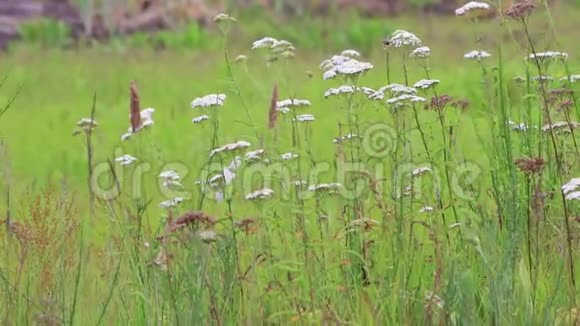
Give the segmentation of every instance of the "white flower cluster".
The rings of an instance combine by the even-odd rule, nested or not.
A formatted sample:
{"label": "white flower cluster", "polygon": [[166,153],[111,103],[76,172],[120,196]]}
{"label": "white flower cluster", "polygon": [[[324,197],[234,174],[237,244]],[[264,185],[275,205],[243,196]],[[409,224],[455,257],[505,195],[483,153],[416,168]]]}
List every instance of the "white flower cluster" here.
{"label": "white flower cluster", "polygon": [[434,208],[430,206],[426,206],[422,208],[419,212],[420,213],[425,213],[434,211]]}
{"label": "white flower cluster", "polygon": [[259,190],[246,195],[245,198],[247,200],[262,200],[267,199],[273,196],[274,192],[273,190],[268,188],[264,188],[264,189]]}
{"label": "white flower cluster", "polygon": [[197,124],[199,124],[203,122],[204,121],[208,120],[210,118],[206,115],[202,115],[197,117],[196,117],[192,119],[192,123]]}
{"label": "white flower cluster", "polygon": [[533,53],[524,59],[528,61],[535,60],[539,61],[552,60],[564,60],[568,58],[568,54],[564,52],[552,51],[545,51],[547,52],[543,52]]}
{"label": "white flower cluster", "polygon": [[556,132],[570,132],[572,128],[573,129],[577,129],[580,128],[580,123],[575,121],[559,121],[551,124],[547,124],[543,126],[541,130],[544,132],[548,132],[552,130]]}
{"label": "white flower cluster", "polygon": [[298,116],[293,120],[296,122],[310,122],[315,121],[315,119],[313,115],[311,114],[303,114]]}
{"label": "white flower cluster", "polygon": [[209,155],[210,158],[217,154],[221,154],[221,153],[237,151],[243,149],[250,147],[252,145],[248,142],[242,140],[219,147],[212,150]]}
{"label": "white flower cluster", "polygon": [[356,139],[362,139],[362,136],[361,136],[354,134],[347,134],[347,135],[340,137],[334,138],[333,143],[338,144],[343,143],[346,141],[348,141]]}
{"label": "white flower cluster", "polygon": [[566,199],[569,200],[580,200],[580,178],[572,178],[569,182],[563,185],[561,189],[564,194]]}
{"label": "white flower cluster", "polygon": [[121,138],[122,141],[129,139],[133,134],[138,132],[153,125],[154,123],[152,116],[156,109],[152,108],[147,108],[140,111],[140,126],[133,132],[131,125],[128,129],[128,132],[122,135]]}
{"label": "white flower cluster", "polygon": [[299,157],[299,155],[294,153],[289,152],[281,155],[281,159],[284,161],[289,161],[295,159]]}
{"label": "white flower cluster", "polygon": [[392,33],[390,40],[388,41],[388,45],[396,48],[407,47],[417,47],[422,45],[421,40],[414,34],[410,32],[403,30],[397,30]]}
{"label": "white flower cluster", "polygon": [[222,106],[224,105],[226,99],[226,95],[224,94],[210,94],[205,96],[196,98],[191,102],[191,107],[194,108],[204,108]]}
{"label": "white flower cluster", "polygon": [[387,104],[397,106],[406,104],[411,103],[426,102],[425,98],[419,96],[407,94],[403,94],[398,96],[391,98],[386,101]]}
{"label": "white flower cluster", "polygon": [[481,10],[488,10],[491,8],[489,4],[482,2],[481,2],[472,1],[467,3],[459,8],[455,10],[455,15],[458,16],[462,16],[472,11]]}
{"label": "white flower cluster", "polygon": [[268,60],[272,61],[279,57],[289,58],[294,56],[295,48],[292,43],[286,40],[278,40],[274,38],[270,37],[265,37],[260,39],[253,42],[251,50],[262,49],[268,49],[272,57]]}
{"label": "white flower cluster", "polygon": [[359,57],[361,56],[359,52],[355,50],[351,49],[348,49],[341,52],[341,56],[344,56],[354,58]]}
{"label": "white flower cluster", "polygon": [[214,18],[214,22],[218,22],[217,23],[230,21],[231,22],[236,22],[237,20],[233,17],[227,14],[223,13],[218,13]]}
{"label": "white flower cluster", "polygon": [[415,49],[411,52],[410,57],[414,59],[422,59],[430,57],[431,53],[431,49],[429,47],[425,46],[422,46]]}
{"label": "white flower cluster", "polygon": [[257,149],[259,150],[250,151],[245,153],[244,158],[245,161],[248,162],[255,162],[260,160],[265,153],[265,150],[263,149]]}
{"label": "white flower cluster", "polygon": [[424,79],[417,82],[413,85],[414,88],[421,89],[428,89],[440,83],[440,81],[438,80]]}
{"label": "white flower cluster", "polygon": [[134,162],[138,159],[130,155],[127,154],[116,158],[115,161],[119,163],[120,163],[121,166],[128,166],[132,164]]}
{"label": "white flower cluster", "polygon": [[564,77],[563,76],[560,80],[564,82],[570,82],[574,83],[580,80],[580,74],[572,74],[572,75]]}
{"label": "white flower cluster", "polygon": [[92,129],[95,129],[98,125],[97,121],[89,118],[83,118],[77,122],[76,126],[84,130],[84,131],[88,131]]}
{"label": "white flower cluster", "polygon": [[480,61],[487,58],[491,57],[491,53],[490,55],[488,52],[481,50],[472,50],[464,55],[464,58],[470,60],[475,60]]}
{"label": "white flower cluster", "polygon": [[343,186],[339,183],[322,183],[320,184],[314,184],[309,186],[307,190],[314,192],[322,192],[326,193],[333,194],[337,193],[339,190],[343,188]]}
{"label": "white flower cluster", "polygon": [[[334,78],[340,75],[347,77],[356,76],[373,68],[372,64],[368,62],[363,62],[356,59],[350,56],[344,55],[344,50],[342,55],[335,55],[330,58],[325,60],[320,64],[320,68],[324,71],[323,75],[323,79],[326,80]],[[349,52],[354,50],[350,50],[345,54],[353,54]]]}
{"label": "white flower cluster", "polygon": [[294,108],[307,106],[311,106],[311,102],[309,100],[303,99],[286,99],[284,100],[278,101],[276,104],[276,110],[284,114],[290,112],[290,108]]}
{"label": "white flower cluster", "polygon": [[513,131],[518,131],[525,132],[529,130],[530,128],[527,124],[523,123],[517,123],[511,120],[508,120],[507,123]]}
{"label": "white flower cluster", "polygon": [[343,94],[354,93],[355,91],[355,87],[346,85],[344,85],[337,88],[331,88],[324,92],[324,97],[327,98],[330,96],[338,95]]}
{"label": "white flower cluster", "polygon": [[160,203],[160,207],[162,208],[166,208],[166,209],[175,207],[182,202],[183,202],[183,198],[181,197],[175,197],[175,198],[163,201]]}
{"label": "white flower cluster", "polygon": [[419,176],[426,173],[431,172],[432,172],[432,169],[428,167],[421,167],[414,169],[412,172],[412,176]]}
{"label": "white flower cluster", "polygon": [[159,178],[163,181],[162,186],[167,189],[177,189],[182,188],[181,181],[181,177],[176,171],[170,170],[164,170],[159,176]]}

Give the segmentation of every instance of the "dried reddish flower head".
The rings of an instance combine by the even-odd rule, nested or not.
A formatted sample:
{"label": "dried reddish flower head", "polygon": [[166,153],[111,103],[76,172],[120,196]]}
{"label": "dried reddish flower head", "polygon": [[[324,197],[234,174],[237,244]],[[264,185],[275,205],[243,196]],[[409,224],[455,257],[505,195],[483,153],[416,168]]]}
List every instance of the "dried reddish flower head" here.
{"label": "dried reddish flower head", "polygon": [[162,241],[168,236],[185,227],[189,225],[195,228],[203,227],[205,228],[213,226],[216,222],[213,218],[204,214],[203,212],[196,211],[194,212],[188,212],[184,214],[178,218],[174,220],[169,220],[166,226],[164,231],[164,235],[159,236],[158,240]]}
{"label": "dried reddish flower head", "polygon": [[278,100],[278,89],[277,85],[275,85],[272,93],[269,111],[268,121],[268,125],[270,129],[274,128],[275,127],[278,116],[277,104]]}
{"label": "dried reddish flower head", "polygon": [[439,96],[432,97],[430,103],[426,109],[430,109],[437,110],[439,111],[444,109],[448,103],[452,101],[452,97],[448,95],[444,94]]}
{"label": "dried reddish flower head", "polygon": [[140,117],[140,104],[138,90],[135,81],[132,81],[130,85],[130,121],[133,134],[138,130],[141,124]]}
{"label": "dried reddish flower head", "polygon": [[536,5],[533,0],[526,0],[519,2],[515,3],[508,8],[504,13],[505,15],[514,19],[521,19],[527,17],[536,6]]}
{"label": "dried reddish flower head", "polygon": [[515,164],[520,171],[526,174],[533,175],[531,174],[536,174],[541,172],[545,164],[545,161],[541,158],[520,158],[515,160]]}

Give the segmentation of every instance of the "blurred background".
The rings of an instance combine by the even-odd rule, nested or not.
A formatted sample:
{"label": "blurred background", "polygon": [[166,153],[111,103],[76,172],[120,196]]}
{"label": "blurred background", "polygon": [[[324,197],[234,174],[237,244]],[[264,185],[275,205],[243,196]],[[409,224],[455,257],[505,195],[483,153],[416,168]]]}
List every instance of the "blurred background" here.
{"label": "blurred background", "polygon": [[[268,30],[291,39],[301,39],[301,48],[328,48],[355,47],[364,51],[388,32],[399,28],[401,19],[407,19],[411,25],[419,25],[427,31],[432,20],[454,15],[454,9],[467,1],[445,0],[228,0],[221,1],[213,0],[0,0],[0,46],[4,49],[9,49],[14,41],[39,44],[45,47],[64,47],[81,46],[98,42],[130,47],[151,46],[157,49],[178,48],[212,48],[212,32],[216,29],[211,19],[219,12],[229,12],[243,22],[242,39],[263,36]],[[573,24],[580,0],[549,0],[551,7],[565,7],[560,11],[570,13],[568,23]],[[484,18],[493,19],[499,10],[510,5],[511,1],[501,1],[501,5],[492,3],[497,9]],[[446,35],[451,35],[455,25]]]}

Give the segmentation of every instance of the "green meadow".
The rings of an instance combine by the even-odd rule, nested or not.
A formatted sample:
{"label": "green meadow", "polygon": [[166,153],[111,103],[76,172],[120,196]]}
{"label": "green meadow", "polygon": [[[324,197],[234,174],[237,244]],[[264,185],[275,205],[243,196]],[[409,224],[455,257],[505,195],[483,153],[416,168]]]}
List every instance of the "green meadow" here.
{"label": "green meadow", "polygon": [[[0,318],[3,324],[76,325],[255,325],[259,324],[340,325],[574,325],[580,322],[580,200],[572,195],[580,191],[579,117],[580,63],[577,44],[576,7],[539,5],[528,15],[487,19],[415,15],[381,19],[343,15],[334,20],[313,17],[298,21],[240,14],[236,22],[224,20],[207,29],[157,34],[153,42],[140,35],[89,45],[84,43],[57,48],[36,42],[17,43],[0,57],[0,71],[5,78],[0,87],[0,279]],[[324,81],[321,63],[349,48],[361,53],[344,66],[333,61],[337,76]],[[151,126],[143,114],[129,140],[120,139],[131,127],[131,109],[154,108]],[[267,36],[293,44],[252,50],[252,42]],[[192,101],[210,94],[225,94],[218,105],[192,107]],[[463,57],[471,50],[485,50],[491,57],[470,60]],[[427,59],[410,55],[420,45],[431,48]],[[286,99],[308,99],[309,105],[275,104]],[[419,80],[438,80],[426,89],[414,86]],[[125,154],[137,159],[125,165],[118,159]],[[97,124],[76,125],[92,116]],[[204,115],[208,119],[194,124],[191,119]],[[397,29],[413,33],[419,43]],[[138,95],[129,93],[134,80]]]}

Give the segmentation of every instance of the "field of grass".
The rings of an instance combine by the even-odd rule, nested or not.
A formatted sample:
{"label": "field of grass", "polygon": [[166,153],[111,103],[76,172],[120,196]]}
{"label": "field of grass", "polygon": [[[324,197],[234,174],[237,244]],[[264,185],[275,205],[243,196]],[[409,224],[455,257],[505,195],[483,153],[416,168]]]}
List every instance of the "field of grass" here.
{"label": "field of grass", "polygon": [[[324,49],[314,47],[313,36],[333,24],[315,20],[311,24],[295,22],[278,29],[251,19],[223,23],[210,35],[216,45],[199,51],[173,49],[165,51],[109,45],[66,51],[19,45],[0,59],[0,71],[7,76],[0,89],[0,105],[15,100],[5,112],[0,106],[0,220],[5,222],[0,230],[0,318],[5,325],[166,324],[201,325],[314,324],[390,325],[441,324],[573,325],[579,323],[580,202],[561,186],[580,176],[578,123],[580,111],[573,74],[580,73],[574,18],[578,11],[563,7],[550,12],[540,5],[529,19],[477,22],[461,17],[400,18],[373,25],[389,37],[398,27],[414,33],[432,52],[428,59],[409,58],[418,45],[383,48],[383,40],[352,28],[358,21],[346,20],[337,35],[358,35],[325,43]],[[336,78],[324,80],[320,62],[344,50],[350,39],[365,49]],[[121,141],[130,124],[130,81],[136,81],[140,109],[152,107],[154,124]],[[272,59],[271,49],[251,50],[252,42],[265,35],[293,42],[293,57]],[[378,88],[395,83],[403,85],[370,96],[362,90],[324,97],[327,90],[341,86]],[[223,105],[191,108],[192,99],[215,93],[226,95]],[[275,100],[308,99],[310,106],[291,107],[285,115],[276,110]],[[529,55],[550,50],[568,52],[568,58],[522,60]],[[212,155],[211,150],[242,140],[251,146]],[[473,49],[487,50],[492,56],[479,61],[462,58]],[[439,79],[435,88],[407,89],[421,79]],[[94,114],[96,128],[77,128],[77,122]],[[416,90],[416,97],[391,106],[389,100]],[[115,160],[126,153],[138,159],[125,167]],[[253,199],[245,196],[266,187],[263,198]],[[184,199],[169,209],[160,203],[177,198]],[[315,121],[298,123],[302,114],[313,114]],[[165,171],[175,171],[179,178],[159,178]],[[246,157],[248,152],[265,149],[256,159]],[[555,79],[538,83],[537,75],[549,75]],[[206,114],[208,120],[192,124],[192,118]],[[295,159],[283,160],[284,153],[299,154]],[[565,121],[560,127],[544,128],[559,121]],[[334,138],[357,135],[335,143]]]}

